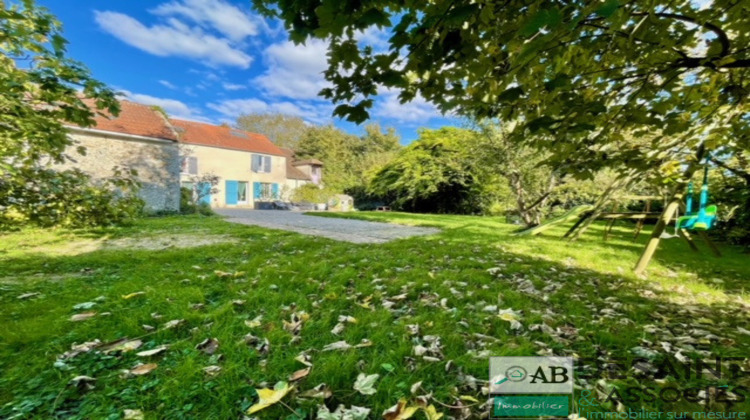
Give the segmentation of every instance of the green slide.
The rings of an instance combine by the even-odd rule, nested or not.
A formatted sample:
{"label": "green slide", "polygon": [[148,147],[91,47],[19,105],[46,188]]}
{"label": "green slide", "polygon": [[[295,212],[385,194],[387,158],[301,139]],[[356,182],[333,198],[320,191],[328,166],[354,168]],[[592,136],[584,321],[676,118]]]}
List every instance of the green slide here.
{"label": "green slide", "polygon": [[594,206],[586,204],[587,205],[581,205],[573,208],[567,212],[560,216],[549,220],[537,226],[531,227],[515,234],[517,235],[536,235],[548,229],[557,225],[567,223],[577,219],[584,213],[593,210]]}

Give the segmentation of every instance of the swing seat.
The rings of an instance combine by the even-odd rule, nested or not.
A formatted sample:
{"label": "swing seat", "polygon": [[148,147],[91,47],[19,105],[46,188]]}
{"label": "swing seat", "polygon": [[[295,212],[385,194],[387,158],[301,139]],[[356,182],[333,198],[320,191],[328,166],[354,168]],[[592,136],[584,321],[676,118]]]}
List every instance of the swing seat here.
{"label": "swing seat", "polygon": [[711,229],[717,217],[717,205],[711,205],[700,211],[697,214],[680,217],[677,221],[677,229],[699,230],[703,231]]}

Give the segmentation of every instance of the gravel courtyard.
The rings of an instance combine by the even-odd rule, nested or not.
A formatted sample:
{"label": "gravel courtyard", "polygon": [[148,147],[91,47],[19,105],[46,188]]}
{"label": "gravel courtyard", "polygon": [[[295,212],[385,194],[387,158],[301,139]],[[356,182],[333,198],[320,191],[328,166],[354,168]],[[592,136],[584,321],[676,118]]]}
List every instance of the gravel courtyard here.
{"label": "gravel courtyard", "polygon": [[259,226],[274,229],[286,230],[308,235],[330,238],[335,240],[356,243],[382,243],[397,239],[435,234],[441,230],[435,228],[417,227],[385,223],[311,216],[296,212],[273,210],[225,209],[215,209],[216,213],[226,217],[228,222]]}

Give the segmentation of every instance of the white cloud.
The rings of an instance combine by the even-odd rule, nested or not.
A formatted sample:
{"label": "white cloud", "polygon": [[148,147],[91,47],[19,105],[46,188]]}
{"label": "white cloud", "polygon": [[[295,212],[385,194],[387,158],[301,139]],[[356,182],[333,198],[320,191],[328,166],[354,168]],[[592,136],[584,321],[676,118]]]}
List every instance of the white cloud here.
{"label": "white cloud", "polygon": [[232,91],[242,90],[247,89],[247,86],[240,84],[236,84],[228,82],[224,82],[223,81],[222,86],[225,90]]}
{"label": "white cloud", "polygon": [[398,92],[394,90],[387,90],[376,98],[376,104],[371,114],[376,117],[396,121],[400,123],[413,124],[417,123],[422,124],[426,123],[432,119],[444,117],[436,107],[419,95],[411,101],[405,104],[401,104],[398,97]]}
{"label": "white cloud", "polygon": [[192,119],[198,120],[203,119],[200,115],[200,111],[197,110],[190,107],[186,104],[178,100],[172,99],[155,97],[150,95],[135,93],[125,90],[119,90],[120,97],[141,104],[158,106],[165,110],[169,116],[172,116],[177,118]]}
{"label": "white cloud", "polygon": [[170,82],[166,80],[159,80],[158,82],[162,85],[170,89],[175,90],[178,88],[173,84]]}
{"label": "white cloud", "polygon": [[326,123],[331,121],[331,117],[332,107],[327,104],[317,104],[302,102],[291,102],[287,101],[273,102],[267,102],[257,98],[249,98],[247,99],[233,99],[207,104],[208,108],[212,109],[227,117],[234,119],[240,115],[254,113],[278,113],[300,117],[309,122],[318,123]]}
{"label": "white cloud", "polygon": [[375,53],[379,53],[386,52],[389,48],[388,40],[391,36],[391,34],[385,30],[375,26],[371,26],[362,31],[356,31],[354,38],[363,46],[371,46]]}
{"label": "white cloud", "polygon": [[243,68],[248,68],[253,58],[239,49],[234,47],[228,39],[217,37],[206,33],[199,28],[191,28],[175,18],[167,19],[166,25],[159,24],[148,27],[129,16],[121,13],[106,11],[95,11],[95,20],[102,29],[124,42],[139,49],[158,56],[179,56],[204,61],[207,65],[218,66],[225,65]]}
{"label": "white cloud", "polygon": [[250,14],[235,6],[221,0],[178,0],[162,4],[151,10],[154,14],[162,16],[183,16],[204,27],[209,27],[215,29],[234,41],[240,41],[249,36],[253,36],[259,34],[259,27],[263,25],[263,20],[255,15]]}
{"label": "white cloud", "polygon": [[296,45],[289,41],[272,44],[264,51],[264,61],[267,66],[266,72],[260,76],[253,80],[266,94],[294,99],[318,99],[318,92],[328,85],[322,73],[327,67],[327,42],[319,40],[310,40],[306,44]]}

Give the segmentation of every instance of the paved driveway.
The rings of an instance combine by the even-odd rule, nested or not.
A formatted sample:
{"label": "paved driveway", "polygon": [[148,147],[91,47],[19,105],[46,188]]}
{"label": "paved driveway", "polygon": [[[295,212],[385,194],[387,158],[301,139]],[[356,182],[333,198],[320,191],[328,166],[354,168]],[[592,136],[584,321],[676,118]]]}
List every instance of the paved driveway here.
{"label": "paved driveway", "polygon": [[225,216],[229,222],[297,232],[303,234],[324,237],[336,240],[357,243],[382,243],[392,240],[438,233],[439,229],[357,220],[309,216],[298,212],[274,210],[220,209],[214,209],[219,214]]}

